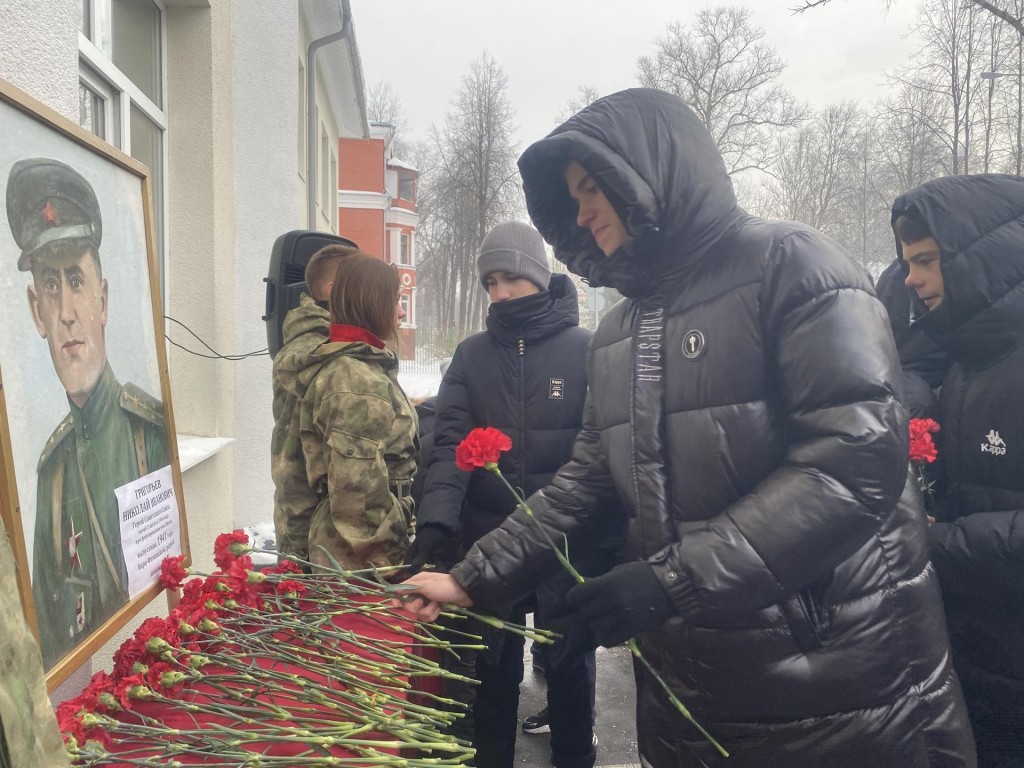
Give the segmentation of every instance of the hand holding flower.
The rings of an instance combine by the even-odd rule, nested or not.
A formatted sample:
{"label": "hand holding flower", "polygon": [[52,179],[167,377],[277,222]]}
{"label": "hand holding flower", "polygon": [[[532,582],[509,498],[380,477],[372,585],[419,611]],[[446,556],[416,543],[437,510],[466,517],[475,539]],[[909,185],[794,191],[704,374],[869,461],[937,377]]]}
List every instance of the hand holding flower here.
{"label": "hand holding flower", "polygon": [[422,572],[396,586],[398,590],[408,590],[407,595],[391,601],[391,605],[407,612],[420,621],[428,623],[434,622],[442,611],[445,603],[469,608],[474,602],[450,574]]}
{"label": "hand holding flower", "polygon": [[[567,595],[569,602],[587,617],[597,642],[610,647],[624,641],[637,661],[645,667],[674,706],[723,757],[729,757],[729,752],[702,727],[642,653],[635,637],[635,633],[657,627],[675,612],[667,595],[660,585],[649,564],[643,561],[617,567],[603,576],[588,580],[583,577],[569,560],[567,539],[563,536],[563,548],[555,544],[547,528],[539,521],[521,493],[509,484],[499,468],[500,454],[512,448],[511,439],[495,428],[476,428],[469,433],[456,449],[456,465],[464,471],[471,472],[479,468],[492,472],[504,483],[516,501],[517,506],[531,519],[559,561],[578,583]],[[651,587],[651,581],[658,590],[638,596],[633,590],[638,587]],[[622,621],[631,610],[639,605],[640,613],[632,615],[633,621]],[[607,598],[609,588],[614,593],[612,601]],[[651,599],[646,607],[642,604],[645,598]]]}

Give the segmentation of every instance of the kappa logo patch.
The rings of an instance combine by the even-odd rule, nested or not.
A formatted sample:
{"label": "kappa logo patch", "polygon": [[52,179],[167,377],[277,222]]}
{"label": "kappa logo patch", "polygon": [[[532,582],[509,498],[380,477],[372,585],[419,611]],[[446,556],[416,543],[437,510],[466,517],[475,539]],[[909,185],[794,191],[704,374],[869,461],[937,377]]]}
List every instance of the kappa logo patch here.
{"label": "kappa logo patch", "polygon": [[986,436],[986,442],[981,443],[980,448],[981,452],[1001,456],[1006,454],[1007,449],[1005,441],[1000,436],[998,431],[991,428],[989,432]]}
{"label": "kappa logo patch", "polygon": [[565,382],[563,378],[551,378],[549,381],[549,399],[564,399]]}

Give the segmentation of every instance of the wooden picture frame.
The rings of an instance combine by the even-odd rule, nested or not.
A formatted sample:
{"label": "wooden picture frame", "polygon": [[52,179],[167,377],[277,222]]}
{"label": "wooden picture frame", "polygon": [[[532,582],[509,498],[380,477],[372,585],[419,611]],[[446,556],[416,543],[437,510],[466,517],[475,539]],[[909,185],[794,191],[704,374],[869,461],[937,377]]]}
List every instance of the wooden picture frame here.
{"label": "wooden picture frame", "polygon": [[189,563],[188,538],[169,382],[148,169],[0,78],[0,182],[6,204],[0,203],[0,388],[0,514],[14,553],[23,612],[41,645],[49,690],[59,685],[162,590],[153,573],[164,556],[181,553]]}

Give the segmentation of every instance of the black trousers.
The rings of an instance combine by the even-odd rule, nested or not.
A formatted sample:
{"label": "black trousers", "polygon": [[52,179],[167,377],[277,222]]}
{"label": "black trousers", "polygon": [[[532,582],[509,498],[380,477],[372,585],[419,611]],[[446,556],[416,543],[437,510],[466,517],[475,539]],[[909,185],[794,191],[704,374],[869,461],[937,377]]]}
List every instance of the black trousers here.
{"label": "black trousers", "polygon": [[[593,737],[595,713],[596,665],[594,650],[587,643],[579,644],[571,623],[584,621],[579,617],[568,615],[564,595],[574,583],[568,572],[557,576],[538,589],[535,622],[538,627],[556,629],[565,637],[554,646],[543,646],[544,650],[541,654],[547,683],[547,704],[550,729],[552,763],[556,768],[593,768],[596,758]],[[566,640],[570,644],[562,647]]]}
{"label": "black trousers", "polygon": [[[472,742],[477,751],[475,760],[466,764],[480,768],[514,768],[515,744],[519,726],[518,715],[520,688],[524,672],[523,662],[525,641],[522,636],[491,629],[475,622],[460,621],[452,626],[460,631],[478,634],[488,646],[487,650],[460,649],[456,655],[448,654],[441,661],[448,670],[479,680],[479,685],[446,680],[445,695],[467,705],[464,716],[448,730],[455,736]],[[525,623],[525,608],[518,605],[507,619],[518,624]],[[445,638],[455,642],[468,640],[450,635]]]}

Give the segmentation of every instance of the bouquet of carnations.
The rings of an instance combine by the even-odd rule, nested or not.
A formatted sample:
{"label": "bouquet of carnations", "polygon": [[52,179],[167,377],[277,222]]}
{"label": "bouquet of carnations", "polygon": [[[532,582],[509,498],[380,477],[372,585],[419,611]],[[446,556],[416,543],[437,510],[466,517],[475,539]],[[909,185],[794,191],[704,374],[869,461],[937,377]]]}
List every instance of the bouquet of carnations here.
{"label": "bouquet of carnations", "polygon": [[909,458],[914,469],[918,485],[925,497],[926,501],[930,500],[934,482],[928,478],[926,471],[927,465],[935,461],[938,454],[932,435],[940,431],[940,426],[935,420],[924,418],[911,418],[909,426],[910,435]]}
{"label": "bouquet of carnations", "polygon": [[395,589],[380,578],[380,572],[315,569],[309,574],[289,560],[262,571],[254,569],[247,537],[239,530],[216,538],[216,573],[189,580],[180,557],[164,560],[161,581],[166,588],[183,588],[183,597],[166,618],[148,618],[115,654],[113,671],[96,673],[83,694],[58,706],[58,721],[74,766],[173,766],[198,765],[235,768],[371,766],[437,766],[462,764],[473,756],[472,746],[445,733],[453,718],[462,713],[434,709],[431,704],[460,707],[439,695],[439,677],[460,677],[442,669],[435,657],[459,647],[438,639],[430,628],[400,617],[388,606]]}

